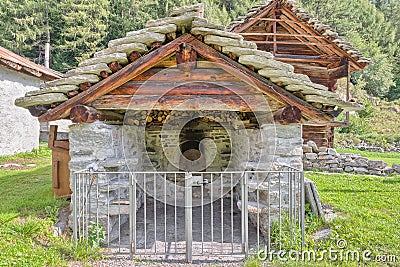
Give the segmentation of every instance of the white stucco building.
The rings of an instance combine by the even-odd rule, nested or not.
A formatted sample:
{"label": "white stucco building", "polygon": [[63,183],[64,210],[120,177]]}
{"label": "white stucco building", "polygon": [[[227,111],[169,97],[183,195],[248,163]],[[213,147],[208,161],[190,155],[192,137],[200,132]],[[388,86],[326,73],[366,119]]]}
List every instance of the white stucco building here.
{"label": "white stucco building", "polygon": [[14,102],[16,98],[24,96],[28,91],[38,90],[41,83],[61,77],[61,74],[54,71],[38,65],[0,46],[0,134],[0,156],[14,154],[20,152],[30,151],[39,146],[39,123],[37,118],[33,117],[27,109],[22,108],[15,106]]}

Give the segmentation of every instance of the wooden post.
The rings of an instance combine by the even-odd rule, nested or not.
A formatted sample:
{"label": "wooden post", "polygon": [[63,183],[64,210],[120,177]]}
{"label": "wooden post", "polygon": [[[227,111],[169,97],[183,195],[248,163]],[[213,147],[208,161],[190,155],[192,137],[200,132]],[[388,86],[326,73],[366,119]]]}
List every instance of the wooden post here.
{"label": "wooden post", "polygon": [[77,123],[89,123],[94,122],[100,120],[104,120],[104,116],[101,114],[95,109],[94,108],[82,105],[77,105],[72,108],[70,114],[70,118],[72,122]]}
{"label": "wooden post", "polygon": [[178,47],[176,55],[176,59],[178,67],[181,71],[188,72],[189,72],[196,68],[197,58],[197,54],[196,52],[190,44],[186,43],[183,43]]}
{"label": "wooden post", "polygon": [[279,109],[274,115],[274,121],[279,123],[285,125],[292,123],[300,123],[302,117],[301,112],[301,111],[298,107],[294,106],[286,106],[286,107]]}

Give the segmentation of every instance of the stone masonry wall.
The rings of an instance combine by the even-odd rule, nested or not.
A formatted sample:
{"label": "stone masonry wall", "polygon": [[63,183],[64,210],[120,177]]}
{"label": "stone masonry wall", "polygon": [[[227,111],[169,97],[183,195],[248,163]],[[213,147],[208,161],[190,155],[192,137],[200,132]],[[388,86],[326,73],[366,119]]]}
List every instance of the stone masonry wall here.
{"label": "stone masonry wall", "polygon": [[[288,212],[289,194],[294,193],[296,188],[289,189],[288,176],[277,173],[266,173],[270,170],[278,171],[283,169],[283,164],[302,170],[302,148],[301,125],[263,125],[261,129],[247,130],[230,130],[230,140],[225,133],[210,131],[206,136],[215,138],[218,147],[226,147],[229,141],[232,147],[231,163],[228,169],[231,170],[266,171],[266,172],[249,175],[249,218],[256,225],[256,209],[257,189],[260,197],[260,229],[266,235],[269,228],[268,221],[272,222],[277,221],[279,217],[278,208],[281,203],[283,213]],[[70,126],[70,150],[71,160],[69,164],[71,172],[71,187],[74,191],[74,172],[84,169],[113,172],[120,171],[141,171],[149,167],[145,156],[146,150],[145,135],[148,139],[147,150],[160,133],[151,131],[146,135],[139,126],[108,125],[101,122],[86,124],[77,124]],[[128,222],[128,211],[117,209],[115,203],[121,200],[128,200],[129,196],[128,189],[129,178],[119,174],[108,174],[106,175],[97,175],[94,179],[99,189],[90,191],[87,203],[91,203],[91,215],[98,215],[100,222],[111,241],[118,236],[119,223]],[[89,188],[90,178],[77,183],[77,188]],[[137,209],[141,206],[143,195],[142,191],[137,189]],[[217,164],[225,165],[224,161],[217,157]],[[268,213],[266,207],[270,208],[271,219],[268,220]],[[210,185],[205,185],[204,190],[206,195]],[[158,162],[167,160],[158,157]],[[232,187],[227,189],[224,183],[224,188],[232,192]],[[166,189],[166,195],[173,194]],[[223,171],[222,165],[217,169]],[[163,183],[156,186],[161,188]],[[299,195],[292,195],[298,199]],[[108,209],[109,216],[105,213]],[[154,146],[160,146],[156,142]],[[122,213],[120,218],[118,212]],[[162,166],[166,166],[163,162]]]}
{"label": "stone masonry wall", "polygon": [[394,173],[400,173],[400,165],[395,164],[391,167],[386,163],[381,160],[370,160],[357,154],[339,154],[334,148],[317,147],[314,142],[310,141],[304,150],[305,150],[303,161],[304,161],[304,168],[307,170],[317,169],[329,172],[334,172],[338,173],[342,172],[375,175],[388,175]]}
{"label": "stone masonry wall", "polygon": [[36,118],[30,115],[29,110],[14,106],[14,102],[16,98],[24,96],[26,92],[38,90],[40,83],[39,79],[14,71],[8,69],[4,67],[0,66],[0,115],[2,122],[0,125],[0,156],[14,154],[20,152],[32,151],[32,149],[37,148],[39,144],[39,124]]}

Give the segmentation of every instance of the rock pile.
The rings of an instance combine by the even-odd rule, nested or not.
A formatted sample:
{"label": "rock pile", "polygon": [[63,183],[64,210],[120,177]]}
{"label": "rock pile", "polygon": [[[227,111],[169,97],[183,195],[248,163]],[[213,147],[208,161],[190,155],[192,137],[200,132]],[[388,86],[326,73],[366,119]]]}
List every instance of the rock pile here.
{"label": "rock pile", "polygon": [[363,174],[378,175],[400,174],[400,165],[395,164],[391,167],[386,163],[381,160],[370,160],[357,154],[339,154],[334,148],[319,147],[319,149],[313,141],[309,141],[307,145],[304,149],[303,161],[305,170],[317,169],[329,172],[334,172],[338,173],[342,172]]}

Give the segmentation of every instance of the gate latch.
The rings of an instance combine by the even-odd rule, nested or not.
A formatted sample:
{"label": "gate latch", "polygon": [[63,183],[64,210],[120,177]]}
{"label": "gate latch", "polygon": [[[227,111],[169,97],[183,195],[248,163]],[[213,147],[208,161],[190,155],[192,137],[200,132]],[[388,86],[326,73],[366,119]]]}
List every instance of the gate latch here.
{"label": "gate latch", "polygon": [[202,178],[204,177],[200,175],[192,176],[193,182],[192,186],[200,186],[206,184],[208,184],[209,183],[208,179]]}

